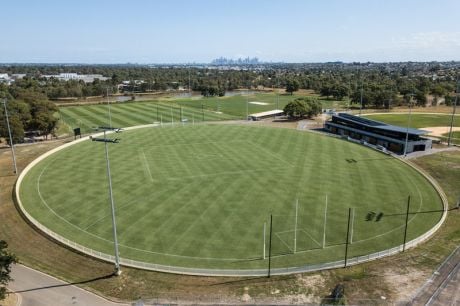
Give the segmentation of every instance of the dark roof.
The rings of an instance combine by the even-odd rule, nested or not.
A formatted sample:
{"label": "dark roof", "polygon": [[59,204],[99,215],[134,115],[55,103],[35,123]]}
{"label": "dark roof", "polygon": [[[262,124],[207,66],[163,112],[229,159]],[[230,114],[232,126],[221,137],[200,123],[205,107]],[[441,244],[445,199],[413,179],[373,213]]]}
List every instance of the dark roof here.
{"label": "dark roof", "polygon": [[[345,113],[339,113],[337,116],[348,121],[352,121],[359,124],[370,127],[376,128],[378,129],[404,133],[409,132],[409,134],[418,135],[424,135],[430,133],[428,131],[412,128],[407,129],[407,127],[403,127],[399,126],[391,125],[378,121],[373,120],[362,117],[352,115]],[[337,115],[332,115],[335,116]]]}

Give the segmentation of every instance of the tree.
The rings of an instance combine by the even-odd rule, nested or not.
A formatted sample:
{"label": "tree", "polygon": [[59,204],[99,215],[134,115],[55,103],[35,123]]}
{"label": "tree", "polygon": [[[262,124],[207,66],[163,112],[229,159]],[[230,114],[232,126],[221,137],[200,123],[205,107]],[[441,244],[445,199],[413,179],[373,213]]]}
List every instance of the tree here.
{"label": "tree", "polygon": [[424,92],[420,91],[416,91],[414,98],[418,106],[422,106],[425,107],[427,102],[427,98]]}
{"label": "tree", "polygon": [[310,118],[317,115],[322,112],[322,107],[321,103],[316,100],[314,100],[304,97],[298,98],[288,103],[284,108],[284,113],[293,119],[300,119],[304,117]]}
{"label": "tree", "polygon": [[15,256],[7,251],[8,244],[4,241],[0,239],[0,301],[5,299],[6,295],[6,287],[5,287],[8,283],[8,282],[12,280],[10,276],[11,270],[11,266],[12,264],[17,262],[17,260]]}
{"label": "tree", "polygon": [[[17,115],[10,116],[9,114],[9,124],[13,141],[13,143],[22,143],[24,140],[25,131],[24,133],[24,127],[21,121]],[[4,112],[1,112],[0,119],[0,136],[5,138],[7,139],[7,143],[10,144],[10,141],[8,132],[8,128],[5,115],[4,116]]]}
{"label": "tree", "polygon": [[39,101],[31,104],[31,112],[32,118],[27,128],[29,130],[37,130],[41,132],[39,133],[47,138],[48,134],[52,133],[57,125],[58,120],[53,114],[58,110],[55,104],[45,101]]}
{"label": "tree", "polygon": [[294,91],[298,91],[300,86],[298,81],[296,80],[287,80],[286,85],[286,92],[288,92],[292,95]]}

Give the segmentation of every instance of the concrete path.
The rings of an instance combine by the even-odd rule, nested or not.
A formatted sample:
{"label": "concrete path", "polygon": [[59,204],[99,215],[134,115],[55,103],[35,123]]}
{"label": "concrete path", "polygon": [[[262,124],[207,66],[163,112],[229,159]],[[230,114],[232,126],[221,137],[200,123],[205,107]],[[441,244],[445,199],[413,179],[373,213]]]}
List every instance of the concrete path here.
{"label": "concrete path", "polygon": [[122,306],[131,304],[124,304],[111,302],[99,296],[82,289],[78,287],[52,277],[43,273],[21,265],[14,265],[12,271],[11,275],[14,280],[8,284],[8,288],[18,295],[18,305],[25,306],[77,306]]}

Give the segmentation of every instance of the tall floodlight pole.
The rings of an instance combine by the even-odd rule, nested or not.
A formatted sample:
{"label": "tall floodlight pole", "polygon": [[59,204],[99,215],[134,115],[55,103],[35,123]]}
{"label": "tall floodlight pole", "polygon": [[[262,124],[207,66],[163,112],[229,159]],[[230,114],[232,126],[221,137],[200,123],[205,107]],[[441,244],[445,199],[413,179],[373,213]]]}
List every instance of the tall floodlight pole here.
{"label": "tall floodlight pole", "polygon": [[406,134],[404,150],[404,152],[403,156],[406,157],[407,155],[407,150],[409,134],[409,130],[411,119],[411,113],[412,109],[411,100],[412,95],[410,95],[409,106],[408,123],[407,122]]}
{"label": "tall floodlight pole", "polygon": [[3,99],[4,109],[7,126],[9,137],[11,150],[12,154],[13,162],[13,170],[16,175],[17,173],[17,166],[14,148],[14,144],[11,131],[8,114],[7,107],[7,100],[5,99]]}
{"label": "tall floodlight pole", "polygon": [[116,224],[115,207],[113,196],[113,192],[111,176],[110,167],[108,147],[107,143],[117,143],[120,141],[117,139],[106,139],[106,131],[110,130],[118,132],[121,130],[110,127],[99,127],[98,130],[103,130],[104,138],[91,138],[92,141],[104,142],[105,146],[105,153],[107,173],[109,189],[109,196],[111,208],[112,225],[113,233],[114,244],[115,260],[115,270],[114,274],[119,275],[121,274],[119,254],[117,234]]}
{"label": "tall floodlight pole", "polygon": [[457,101],[459,93],[459,87],[460,83],[457,79],[457,87],[456,96],[454,101],[452,114],[451,119],[450,128],[448,138],[448,146],[452,145],[451,144],[452,132],[454,121],[456,110]]}
{"label": "tall floodlight pole", "polygon": [[360,106],[359,115],[360,117],[362,112],[363,106],[363,84],[361,84],[360,97]]}
{"label": "tall floodlight pole", "polygon": [[107,100],[108,107],[109,121],[109,126],[111,129],[112,125],[111,110],[110,102],[109,97],[109,91],[107,86],[106,90]]}

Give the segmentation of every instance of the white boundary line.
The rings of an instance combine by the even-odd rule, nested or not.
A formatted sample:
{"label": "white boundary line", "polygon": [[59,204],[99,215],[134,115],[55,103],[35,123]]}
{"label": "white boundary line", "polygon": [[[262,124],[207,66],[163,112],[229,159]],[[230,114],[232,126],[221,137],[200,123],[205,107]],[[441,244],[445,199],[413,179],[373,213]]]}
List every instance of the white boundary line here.
{"label": "white boundary line", "polygon": [[140,158],[143,158],[143,163],[146,168],[151,182],[153,182],[154,181],[150,170],[149,164],[146,157],[144,150],[142,150],[142,157]]}
{"label": "white boundary line", "polygon": [[[21,173],[16,182],[15,188],[16,202],[22,214],[38,229],[52,238],[78,251],[105,261],[114,262],[113,256],[82,246],[61,236],[45,227],[31,216],[24,208],[21,201],[19,192],[22,181],[28,172],[41,161],[53,154],[63,149],[78,143],[88,140],[88,136],[53,149],[40,156],[29,164]],[[267,269],[213,269],[191,268],[161,265],[142,262],[121,258],[122,265],[142,269],[192,275],[217,276],[257,276],[266,275]],[[446,219],[448,207],[448,203],[447,198],[443,191],[436,181],[423,170],[406,159],[398,158],[400,161],[405,163],[412,167],[424,176],[434,187],[438,193],[443,203],[443,215],[437,224],[430,230],[418,237],[406,243],[406,249],[417,245],[428,239],[439,229]],[[282,275],[343,267],[344,261],[340,261],[303,266],[272,269],[272,275]],[[353,265],[396,254],[402,251],[404,246],[400,245],[393,248],[367,255],[351,258],[348,261],[348,265]],[[158,126],[158,124],[143,125],[125,128],[125,130],[130,130],[148,127]],[[103,133],[99,133],[92,136],[99,136]],[[329,137],[325,135],[322,137]]]}

